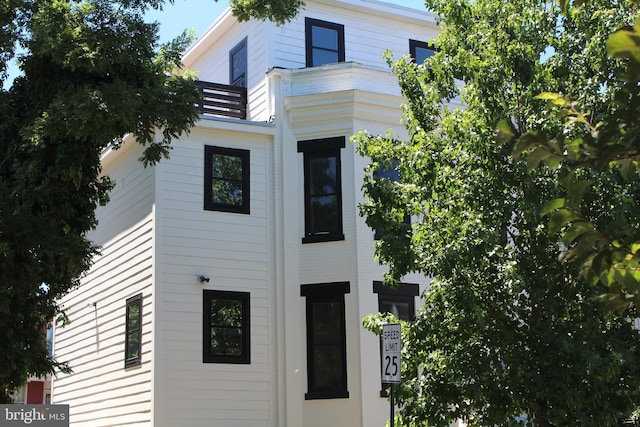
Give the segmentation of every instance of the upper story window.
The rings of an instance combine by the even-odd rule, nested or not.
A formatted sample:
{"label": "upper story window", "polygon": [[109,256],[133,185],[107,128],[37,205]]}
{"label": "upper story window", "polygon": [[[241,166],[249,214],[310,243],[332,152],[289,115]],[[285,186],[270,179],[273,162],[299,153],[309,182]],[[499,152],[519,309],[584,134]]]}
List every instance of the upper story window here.
{"label": "upper story window", "polygon": [[435,54],[436,50],[432,45],[426,42],[414,40],[409,40],[410,54],[417,64],[421,64],[429,57]]}
{"label": "upper story window", "polygon": [[307,367],[308,390],[304,399],[348,398],[349,394],[347,387],[347,365],[346,342],[345,305],[344,295],[350,292],[350,286],[348,282],[338,282],[336,283],[310,284],[301,286],[301,296],[306,297]]}
{"label": "upper story window", "polygon": [[305,235],[301,242],[305,243],[344,240],[342,216],[341,173],[340,150],[345,147],[345,137],[335,137],[331,138],[302,141],[298,141],[298,152],[302,152],[304,156],[304,189],[305,211]]}
{"label": "upper story window", "polygon": [[141,364],[141,346],[142,324],[142,294],[138,294],[126,300],[126,317],[125,322],[126,326],[125,337],[125,368]]}
{"label": "upper story window", "polygon": [[249,183],[250,179],[249,162],[249,150],[235,149],[212,146],[205,146],[205,167],[204,210],[211,210],[250,214],[250,192]]}
{"label": "upper story window", "polygon": [[229,61],[230,69],[229,73],[230,77],[230,85],[243,87],[247,87],[247,39],[245,38],[229,52]]}
{"label": "upper story window", "polygon": [[310,18],[305,18],[306,56],[306,66],[309,67],[325,64],[345,61],[344,26],[340,24],[333,23]]}
{"label": "upper story window", "polygon": [[[395,159],[390,167],[381,167],[376,171],[374,173],[376,180],[387,180],[391,182],[400,182],[400,177],[398,168],[399,166],[399,161]],[[383,237],[380,231],[376,229],[374,233],[374,239],[379,240]],[[404,224],[411,225],[411,218],[409,215],[405,215],[404,220]]]}
{"label": "upper story window", "polygon": [[[382,281],[374,281],[373,286],[373,292],[378,295],[378,309],[380,313],[390,313],[400,320],[409,321],[413,320],[415,315],[415,297],[419,295],[419,286],[415,284],[400,283],[395,289],[384,285]],[[380,396],[384,398],[388,396],[387,390],[391,384],[382,382]]]}
{"label": "upper story window", "polygon": [[380,281],[373,281],[373,292],[378,295],[379,313],[390,313],[400,320],[409,321],[414,320],[415,310],[415,297],[419,295],[419,286],[416,284],[400,283],[394,288],[386,286]]}
{"label": "upper story window", "polygon": [[229,363],[246,364],[250,363],[250,294],[246,292],[203,290],[203,363]]}

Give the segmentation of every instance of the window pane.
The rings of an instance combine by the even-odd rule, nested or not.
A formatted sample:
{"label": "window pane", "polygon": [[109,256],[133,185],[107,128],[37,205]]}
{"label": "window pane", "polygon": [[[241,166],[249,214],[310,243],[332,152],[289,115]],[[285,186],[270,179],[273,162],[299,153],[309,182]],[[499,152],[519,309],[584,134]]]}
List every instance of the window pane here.
{"label": "window pane", "polygon": [[336,195],[312,197],[310,197],[310,207],[309,218],[310,222],[308,231],[311,233],[325,233],[340,232],[340,221],[338,209],[338,198]]}
{"label": "window pane", "polygon": [[397,301],[383,300],[381,297],[380,302],[380,309],[382,313],[390,313],[397,317],[398,319],[407,321],[411,320],[412,312],[412,308],[410,303]]}
{"label": "window pane", "polygon": [[242,303],[238,300],[212,299],[211,304],[211,324],[215,326],[227,326],[242,327]]}
{"label": "window pane", "polygon": [[317,26],[313,26],[312,31],[312,41],[313,47],[320,47],[325,49],[337,51],[338,49],[338,34],[336,30],[331,29]]}
{"label": "window pane", "polygon": [[140,308],[138,304],[133,304],[128,307],[128,315],[127,320],[128,324],[128,328],[130,331],[133,330],[137,329],[139,326],[140,318],[139,320],[140,314]]}
{"label": "window pane", "polygon": [[233,355],[238,356],[242,354],[242,328],[237,328],[211,327],[211,352],[215,355]]}
{"label": "window pane", "polygon": [[316,390],[331,389],[337,389],[343,387],[342,380],[344,378],[341,346],[337,344],[335,345],[324,345],[316,346],[313,356],[315,387]]}
{"label": "window pane", "polygon": [[230,79],[232,85],[246,87],[247,59],[247,53],[246,44],[247,43],[243,42],[235,48],[231,53],[231,58],[230,62],[231,64]]}
{"label": "window pane", "polygon": [[313,338],[315,344],[329,344],[339,342],[340,338],[341,313],[340,309],[341,305],[337,301],[332,302],[314,303],[313,312],[314,335]]}
{"label": "window pane", "polygon": [[377,172],[377,177],[380,179],[387,179],[393,182],[400,182],[399,172],[397,169],[399,161],[395,160],[392,167],[388,168],[380,168]]}
{"label": "window pane", "polygon": [[335,157],[319,157],[317,158],[311,158],[309,164],[309,183],[310,195],[314,196],[321,195],[335,194],[337,185],[337,162]]}
{"label": "window pane", "polygon": [[421,64],[429,57],[435,54],[435,51],[432,49],[419,47],[415,47],[415,56],[416,62],[417,64]]}
{"label": "window pane", "polygon": [[236,53],[233,57],[232,68],[233,66],[233,76],[232,74],[233,81],[237,81],[241,77],[244,75],[244,71],[246,68],[246,57],[242,54],[244,54],[244,50]]}
{"label": "window pane", "polygon": [[135,333],[131,333],[127,338],[127,359],[133,358],[137,358],[139,355],[139,349],[140,345],[137,330]]}
{"label": "window pane", "polygon": [[142,295],[137,295],[128,299],[126,303],[125,336],[125,368],[137,365],[141,363],[141,338],[142,320],[141,316],[142,304]]}
{"label": "window pane", "polygon": [[242,181],[228,181],[216,179],[212,179],[212,201],[213,203],[237,206],[241,206],[243,197],[242,190]]}
{"label": "window pane", "polygon": [[329,51],[321,49],[314,48],[312,53],[313,57],[313,65],[316,66],[325,64],[329,64],[339,62],[338,52],[333,51]]}
{"label": "window pane", "polygon": [[212,176],[215,178],[223,178],[231,180],[242,180],[242,160],[239,156],[234,156],[218,154],[212,154]]}
{"label": "window pane", "polygon": [[312,311],[311,316],[313,324],[312,340],[313,344],[312,354],[313,366],[314,389],[317,390],[342,388],[345,375],[343,371],[344,364],[343,355],[343,320],[342,303],[338,301],[319,301],[312,304]]}

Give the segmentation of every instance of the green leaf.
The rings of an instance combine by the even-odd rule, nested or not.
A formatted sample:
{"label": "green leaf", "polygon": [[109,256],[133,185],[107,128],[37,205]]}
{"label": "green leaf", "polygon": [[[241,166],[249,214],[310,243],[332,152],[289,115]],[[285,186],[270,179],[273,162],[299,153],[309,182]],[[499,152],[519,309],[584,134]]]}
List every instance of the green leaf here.
{"label": "green leaf", "polygon": [[531,131],[526,133],[519,137],[514,146],[512,153],[514,159],[518,160],[524,151],[535,146],[546,146],[547,142],[547,139],[543,132],[535,131]]}
{"label": "green leaf", "polygon": [[622,176],[626,182],[630,182],[634,176],[637,171],[638,171],[639,163],[633,159],[623,159],[614,162],[619,168],[620,172]]}
{"label": "green leaf", "polygon": [[592,259],[592,269],[595,274],[599,276],[604,270],[608,270],[611,266],[610,253],[607,251],[601,251]]}
{"label": "green leaf", "polygon": [[640,34],[632,28],[627,27],[627,28],[616,31],[607,39],[606,46],[608,54],[615,58],[632,58],[636,61],[640,62]]}
{"label": "green leaf", "polygon": [[562,208],[566,206],[566,200],[563,198],[558,198],[551,201],[544,205],[540,212],[540,216],[544,216],[555,210]]}
{"label": "green leaf", "polygon": [[569,226],[562,236],[563,242],[568,246],[581,236],[587,232],[594,230],[593,224],[589,222],[583,221],[573,221]]}
{"label": "green leaf", "polygon": [[549,167],[551,168],[557,165],[562,158],[558,156],[551,152],[548,148],[544,147],[537,147],[532,151],[528,153],[527,158],[527,169],[531,171],[538,167],[541,162],[547,162]]}
{"label": "green leaf", "polygon": [[500,145],[504,145],[512,141],[516,134],[516,131],[511,121],[506,119],[502,119],[498,124],[495,130],[496,138],[496,142]]}
{"label": "green leaf", "polygon": [[571,161],[575,161],[579,160],[584,152],[583,147],[584,139],[580,137],[574,139],[568,140],[565,145],[566,155],[567,159]]}
{"label": "green leaf", "polygon": [[556,210],[550,214],[550,217],[548,225],[548,234],[551,235],[556,233],[572,221],[579,217],[571,210],[562,208]]}
{"label": "green leaf", "polygon": [[592,187],[593,181],[589,180],[577,180],[571,182],[567,187],[567,192],[569,195],[568,200],[568,204],[572,206],[580,206],[583,199],[586,191]]}
{"label": "green leaf", "polygon": [[636,293],[640,287],[640,283],[633,273],[633,270],[631,270],[625,266],[621,266],[617,265],[611,269],[612,273],[613,271],[612,280],[620,284],[625,293]]}
{"label": "green leaf", "polygon": [[576,258],[583,259],[594,252],[598,252],[607,246],[608,240],[602,233],[596,230],[584,232],[577,240],[577,246],[573,249],[576,254]]}
{"label": "green leaf", "polygon": [[555,106],[567,106],[571,104],[569,100],[563,96],[557,93],[543,92],[536,96],[535,95],[535,99],[539,99],[548,101],[550,103]]}

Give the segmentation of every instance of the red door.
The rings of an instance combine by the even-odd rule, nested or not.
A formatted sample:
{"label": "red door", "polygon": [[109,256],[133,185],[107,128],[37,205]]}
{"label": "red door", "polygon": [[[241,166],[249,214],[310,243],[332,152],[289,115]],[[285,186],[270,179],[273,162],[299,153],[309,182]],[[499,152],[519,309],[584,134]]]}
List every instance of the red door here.
{"label": "red door", "polygon": [[44,386],[44,381],[30,381],[27,386],[27,404],[43,404]]}

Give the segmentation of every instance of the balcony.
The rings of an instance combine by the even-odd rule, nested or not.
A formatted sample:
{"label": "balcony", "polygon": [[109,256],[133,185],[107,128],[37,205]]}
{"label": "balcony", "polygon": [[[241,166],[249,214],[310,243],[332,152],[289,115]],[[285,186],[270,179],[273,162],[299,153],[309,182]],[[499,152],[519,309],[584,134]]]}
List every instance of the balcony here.
{"label": "balcony", "polygon": [[209,82],[197,81],[196,84],[199,89],[201,96],[201,102],[196,105],[201,115],[213,117],[225,117],[241,119],[246,119],[247,111],[247,89],[243,87],[227,85]]}

